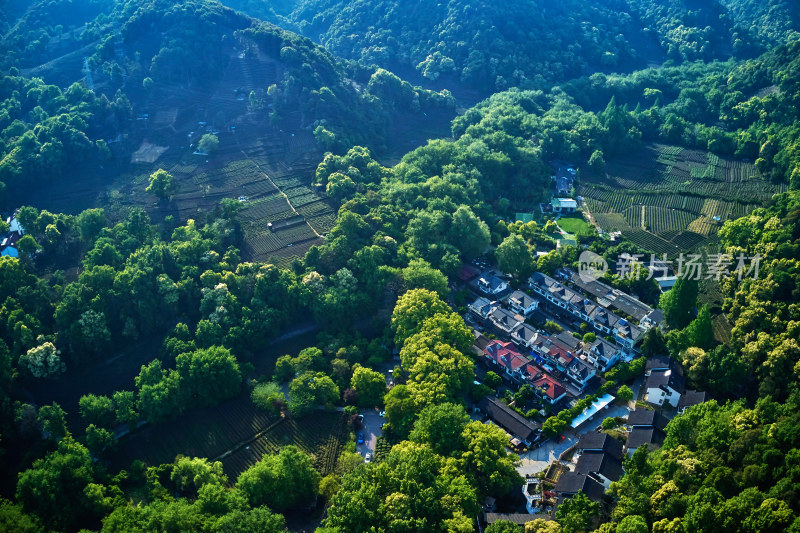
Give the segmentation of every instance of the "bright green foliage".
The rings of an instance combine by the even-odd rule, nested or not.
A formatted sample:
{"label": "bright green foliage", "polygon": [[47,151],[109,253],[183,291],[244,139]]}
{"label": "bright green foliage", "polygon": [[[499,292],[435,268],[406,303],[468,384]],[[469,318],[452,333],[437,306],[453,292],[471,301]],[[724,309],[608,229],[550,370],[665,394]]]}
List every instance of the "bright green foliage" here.
{"label": "bright green foliage", "polygon": [[518,280],[527,279],[533,271],[534,266],[534,262],[532,254],[524,240],[520,235],[512,234],[505,239],[497,248],[495,252],[498,262],[498,269],[513,276]]}
{"label": "bright green foliage", "polygon": [[345,532],[370,530],[390,530],[401,527],[416,531],[444,531],[458,523],[461,532],[466,524],[471,529],[471,518],[479,509],[477,495],[465,478],[446,468],[446,462],[425,446],[408,442],[404,442],[394,447],[385,460],[368,468],[360,468],[343,477],[342,488],[334,497],[323,525],[327,531]]}
{"label": "bright green foliage", "polygon": [[355,390],[358,395],[358,402],[361,407],[373,407],[383,404],[383,397],[386,392],[386,380],[383,374],[357,364],[353,366],[353,372],[351,380],[351,387]]}
{"label": "bright green foliage", "polygon": [[469,416],[461,405],[445,403],[438,405],[430,405],[421,411],[410,435],[410,440],[428,445],[433,451],[440,455],[451,456],[455,451],[463,448],[462,434],[469,420]]}
{"label": "bright green foliage", "polygon": [[51,439],[58,442],[69,434],[66,423],[66,414],[61,408],[58,403],[52,403],[54,404],[41,406],[38,411],[37,418],[38,422],[42,425],[43,432]]}
{"label": "bright green foliage", "polygon": [[112,449],[117,444],[113,434],[109,430],[90,424],[86,429],[86,437],[85,435],[86,446],[94,457],[98,458],[102,457]]}
{"label": "bright green foliage", "polygon": [[616,394],[616,397],[619,402],[630,402],[633,398],[633,391],[626,385],[621,385]]}
{"label": "bright green foliage", "polygon": [[271,412],[274,414],[279,414],[286,401],[285,396],[276,382],[258,383],[253,389],[251,393],[251,398],[254,404],[260,408]]}
{"label": "bright green foliage", "polygon": [[241,474],[235,486],[245,494],[250,504],[254,506],[265,505],[278,512],[302,508],[307,504],[309,498],[317,493],[321,477],[313,467],[310,457],[293,446],[285,446],[277,455],[266,455],[257,463]]}
{"label": "bright green foliage", "polygon": [[180,385],[181,393],[194,404],[207,405],[214,405],[236,394],[240,389],[242,377],[237,360],[228,349],[217,346],[179,355],[176,359],[176,368],[181,380]]}
{"label": "bright green foliage", "polygon": [[442,314],[451,312],[449,308],[439,297],[436,293],[426,289],[415,289],[407,292],[399,298],[393,312],[391,322],[395,332],[395,343],[402,346],[405,341],[419,331],[426,319],[438,314]]}
{"label": "bright green foliage", "polygon": [[207,154],[211,154],[217,151],[219,147],[219,140],[217,136],[209,133],[202,136],[198,143],[198,149],[203,152]]}
{"label": "bright green foliage", "polygon": [[115,414],[112,399],[106,396],[98,396],[91,394],[80,397],[79,404],[80,414],[88,424],[94,424],[101,427],[107,427],[111,425],[115,418]]}
{"label": "bright green foliage", "polygon": [[684,277],[679,277],[672,289],[661,296],[659,304],[664,313],[665,320],[670,327],[679,329],[687,326],[694,315],[698,292],[698,283],[691,279]]}
{"label": "bright green foliage", "polygon": [[290,383],[288,408],[292,415],[298,417],[310,414],[316,407],[331,404],[339,399],[339,388],[330,377],[321,372],[308,371],[301,374]]}
{"label": "bright green foliage", "polygon": [[591,530],[592,525],[599,516],[600,512],[600,507],[598,503],[591,501],[584,493],[579,493],[560,504],[556,512],[556,518],[561,525],[564,533],[576,533],[587,532]]}
{"label": "bright green foliage", "polygon": [[169,196],[173,186],[172,181],[174,177],[163,169],[159,169],[149,176],[149,182],[146,191],[151,193],[160,198],[166,198]]}
{"label": "bright green foliage", "polygon": [[60,441],[56,450],[48,454],[42,459],[37,459],[29,469],[21,473],[17,487],[16,497],[26,512],[32,512],[39,516],[49,527],[61,530],[72,529],[79,518],[85,514],[91,515],[91,502],[87,496],[86,489],[94,480],[94,469],[92,460],[87,449],[68,436]]}
{"label": "bright green foliage", "polygon": [[186,494],[197,494],[204,485],[209,484],[223,485],[227,482],[227,478],[223,473],[221,462],[210,462],[206,459],[202,458],[197,458],[179,457],[173,466],[170,476],[170,480],[177,486],[179,490]]}

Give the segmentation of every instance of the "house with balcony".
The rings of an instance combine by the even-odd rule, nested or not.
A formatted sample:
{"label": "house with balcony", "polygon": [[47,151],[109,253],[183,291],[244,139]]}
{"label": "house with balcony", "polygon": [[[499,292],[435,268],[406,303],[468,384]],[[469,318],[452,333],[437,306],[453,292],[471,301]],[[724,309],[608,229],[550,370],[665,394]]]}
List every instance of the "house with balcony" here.
{"label": "house with balcony", "polygon": [[530,325],[522,322],[511,334],[511,341],[515,343],[521,350],[529,351],[540,334],[539,330]]}
{"label": "house with balcony", "polygon": [[488,316],[489,321],[495,334],[505,339],[510,339],[513,331],[519,327],[523,323],[524,319],[521,315],[518,315],[513,312],[501,307],[497,307],[492,310]]}
{"label": "house with balcony", "polygon": [[491,272],[485,272],[477,279],[477,286],[480,291],[487,295],[497,296],[508,289],[508,282]]}
{"label": "house with balcony", "polygon": [[618,347],[601,338],[597,338],[595,341],[583,349],[588,361],[602,372],[606,371],[613,367],[621,358],[623,354],[622,350]]}
{"label": "house with balcony", "polygon": [[525,367],[529,364],[530,360],[518,352],[514,345],[509,342],[504,342],[497,340],[493,340],[488,344],[484,350],[484,356],[489,362],[489,366],[493,367],[500,375],[516,382],[524,382],[526,375]]}
{"label": "house with balcony", "polygon": [[586,323],[602,335],[611,335],[617,344],[627,349],[632,349],[641,339],[644,333],[644,329],[618,316],[547,275],[537,272],[530,277],[529,284],[532,290],[546,301],[566,311],[576,318]]}
{"label": "house with balcony", "polygon": [[516,290],[509,297],[506,303],[512,311],[527,318],[532,315],[534,311],[538,310],[539,300],[531,296],[522,291]]}
{"label": "house with balcony", "polygon": [[576,356],[567,364],[564,373],[567,379],[574,384],[581,393],[596,374],[596,369],[581,358]]}
{"label": "house with balcony", "polygon": [[484,297],[480,297],[468,305],[468,310],[473,317],[481,321],[487,320],[490,314],[495,308],[499,307],[499,303],[488,299]]}
{"label": "house with balcony", "polygon": [[527,380],[542,400],[552,405],[557,403],[566,397],[567,391],[563,384],[553,377],[546,373],[540,373],[537,377]]}

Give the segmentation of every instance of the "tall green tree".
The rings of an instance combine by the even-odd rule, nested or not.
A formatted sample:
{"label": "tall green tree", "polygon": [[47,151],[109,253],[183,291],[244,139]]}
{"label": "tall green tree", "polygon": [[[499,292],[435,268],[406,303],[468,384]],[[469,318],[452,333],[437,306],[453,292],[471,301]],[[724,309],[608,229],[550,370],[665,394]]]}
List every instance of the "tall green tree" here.
{"label": "tall green tree", "polygon": [[274,511],[282,512],[306,507],[310,498],[317,494],[321,477],[312,464],[310,457],[294,446],[285,446],[277,455],[266,455],[257,463],[242,473],[236,483],[236,487],[244,493],[252,506],[266,505]]}
{"label": "tall green tree", "polygon": [[148,185],[145,192],[151,192],[159,198],[164,199],[169,197],[173,186],[173,176],[163,169],[158,169],[150,175]]}
{"label": "tall green tree", "polygon": [[534,261],[531,252],[523,238],[518,234],[511,234],[498,246],[495,252],[500,270],[511,275],[518,280],[525,279],[532,274],[534,267]]}
{"label": "tall green tree", "polygon": [[670,328],[679,329],[685,328],[691,321],[695,311],[699,289],[697,281],[686,277],[679,277],[671,290],[661,296],[659,303],[660,308],[663,310],[665,319]]}

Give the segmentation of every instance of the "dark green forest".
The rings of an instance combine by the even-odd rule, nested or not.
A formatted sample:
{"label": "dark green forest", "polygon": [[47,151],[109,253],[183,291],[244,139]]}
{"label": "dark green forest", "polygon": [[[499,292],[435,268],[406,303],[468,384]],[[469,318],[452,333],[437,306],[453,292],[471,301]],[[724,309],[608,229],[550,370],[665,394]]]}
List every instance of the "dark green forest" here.
{"label": "dark green forest", "polygon": [[[11,532],[68,531],[234,531],[401,532],[645,532],[800,531],[800,3],[789,0],[625,0],[397,2],[360,0],[208,1],[0,0],[0,235],[14,235],[9,214],[25,232],[0,259],[0,530]],[[627,278],[608,273],[604,281],[663,310],[664,326],[650,329],[631,360],[597,376],[598,386],[559,411],[524,386],[515,392],[483,366],[466,308],[475,297],[460,279],[464,266],[486,261],[504,271],[512,288],[522,288],[534,271],[556,276],[561,267],[575,268],[584,248],[613,264],[623,255],[655,252],[625,236],[613,241],[593,222],[571,240],[564,240],[554,216],[521,220],[550,202],[554,160],[579,167],[579,182],[597,180],[652,146],[668,146],[746,166],[777,193],[760,203],[726,196],[745,216],[729,216],[692,253],[760,256],[758,279],[680,281],[664,296],[644,268]],[[524,527],[502,519],[486,527],[476,521],[488,498],[512,502],[525,482],[505,431],[470,416],[481,399],[494,396],[543,429],[553,443],[585,406],[605,392],[624,399],[652,356],[671,356],[689,385],[711,398],[671,418],[660,448],[640,447],[623,461],[624,473],[596,503],[580,493]],[[375,413],[383,431],[368,461],[357,452],[362,413]],[[252,260],[254,224],[264,240],[292,234],[264,260]],[[684,185],[685,201],[714,199],[719,182],[708,179],[710,194]],[[236,181],[246,167],[259,175],[254,193]],[[221,429],[216,417],[243,424],[249,433]]]}

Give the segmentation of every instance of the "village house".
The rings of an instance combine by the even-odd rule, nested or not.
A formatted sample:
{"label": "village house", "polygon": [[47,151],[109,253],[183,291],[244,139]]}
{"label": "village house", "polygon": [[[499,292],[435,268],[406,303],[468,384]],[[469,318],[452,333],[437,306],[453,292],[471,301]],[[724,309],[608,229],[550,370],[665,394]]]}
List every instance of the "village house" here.
{"label": "village house", "polygon": [[489,315],[495,308],[499,306],[498,302],[490,300],[484,297],[480,297],[468,305],[469,312],[476,318],[480,320],[484,320],[488,319]]}
{"label": "village house", "polygon": [[686,389],[682,395],[678,403],[678,413],[680,414],[690,407],[704,403],[709,400],[708,394],[702,391],[690,390]]}
{"label": "village house", "polygon": [[576,318],[586,323],[602,335],[611,335],[618,345],[631,350],[641,339],[644,333],[644,329],[622,318],[607,310],[547,275],[538,272],[529,277],[529,285],[534,292],[544,298],[545,301],[566,311]]}
{"label": "village house", "polygon": [[649,403],[656,405],[670,405],[676,409],[684,391],[684,385],[682,376],[675,370],[669,370],[655,370],[647,377],[645,386],[646,390],[645,400]]}
{"label": "village house", "polygon": [[619,460],[623,458],[623,447],[620,441],[605,433],[597,431],[592,431],[581,436],[576,448],[577,452],[581,454],[591,452],[606,453]]}
{"label": "village house", "polygon": [[526,357],[522,356],[510,342],[504,342],[497,340],[493,340],[488,344],[484,350],[484,357],[489,360],[491,366],[493,365],[500,375],[504,375],[508,378],[521,383],[526,377],[522,369],[528,365],[529,361]]}
{"label": "village house", "polygon": [[602,338],[598,338],[584,350],[588,361],[595,366],[603,373],[613,367],[620,359],[623,355],[621,349]]}
{"label": "village house", "polygon": [[16,244],[25,233],[24,229],[17,218],[16,219],[18,211],[16,211],[6,220],[10,227],[8,233],[1,238],[0,243],[0,256],[19,257],[19,251]]}
{"label": "village house", "polygon": [[529,379],[529,382],[536,392],[537,395],[544,401],[552,405],[557,403],[566,397],[566,388],[558,380],[546,373],[541,373],[536,377]]}
{"label": "village house", "polygon": [[539,330],[528,324],[522,323],[511,333],[511,339],[519,348],[527,351],[530,350],[533,344],[540,334]]}
{"label": "village house", "polygon": [[539,300],[521,291],[516,290],[508,297],[507,304],[510,309],[516,313],[522,315],[527,318],[538,308]]}
{"label": "village house", "polygon": [[635,450],[646,444],[650,450],[661,445],[665,439],[665,430],[669,421],[659,413],[653,410],[640,407],[629,414],[626,424],[629,430],[625,447],[627,455],[632,455]]}
{"label": "village house", "polygon": [[585,475],[592,478],[603,485],[606,490],[610,487],[611,482],[617,481],[621,478],[623,471],[622,463],[619,458],[614,457],[608,453],[600,452],[584,452],[578,458],[575,470],[576,473]]}
{"label": "village house", "polygon": [[479,409],[510,435],[513,446],[519,449],[521,446],[513,444],[515,438],[522,445],[528,447],[539,439],[541,432],[541,426],[537,422],[529,420],[522,416],[498,399],[492,396],[488,396],[480,402]]}
{"label": "village house", "polygon": [[553,198],[551,202],[552,211],[555,213],[564,214],[569,214],[574,213],[577,209],[577,201],[571,198]]}
{"label": "village house", "polygon": [[485,272],[477,279],[477,286],[480,291],[487,295],[498,295],[508,289],[508,282],[499,277],[493,273]]}
{"label": "village house", "polygon": [[523,323],[523,317],[501,307],[496,307],[489,313],[488,318],[494,330],[494,333],[505,339],[510,339],[514,330]]}
{"label": "village house", "polygon": [[559,500],[563,502],[564,499],[570,498],[578,493],[584,493],[591,501],[600,502],[604,499],[605,489],[602,484],[587,475],[574,472],[565,472],[557,480],[554,490]]}

